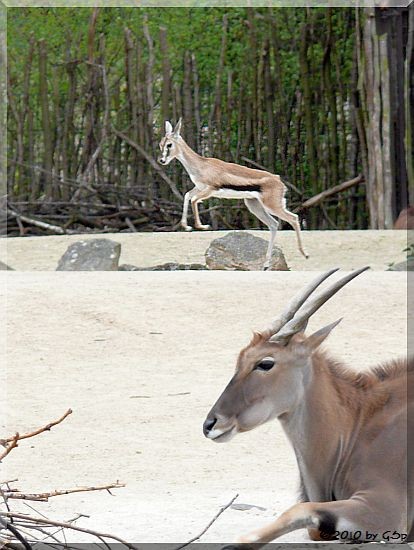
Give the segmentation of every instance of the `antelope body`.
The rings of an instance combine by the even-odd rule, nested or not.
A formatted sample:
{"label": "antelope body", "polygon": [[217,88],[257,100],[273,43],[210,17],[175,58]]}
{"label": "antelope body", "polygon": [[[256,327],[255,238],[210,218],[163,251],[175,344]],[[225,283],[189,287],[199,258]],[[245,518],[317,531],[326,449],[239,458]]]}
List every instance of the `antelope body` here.
{"label": "antelope body", "polygon": [[181,224],[186,231],[191,231],[192,227],[188,225],[187,219],[189,202],[192,206],[195,228],[205,230],[210,229],[210,226],[201,224],[197,205],[202,201],[211,197],[231,199],[243,199],[248,209],[261,221],[268,226],[271,233],[266,258],[265,268],[269,266],[276,234],[278,223],[274,216],[286,221],[295,229],[299,250],[304,256],[308,257],[302,245],[299,220],[297,215],[287,211],[285,197],[286,187],[279,176],[266,171],[249,168],[217,159],[202,157],[190,148],[181,135],[181,118],[174,129],[168,120],[165,124],[165,135],[159,145],[161,154],[158,160],[161,164],[168,165],[175,157],[182,163],[195,187],[185,194]]}
{"label": "antelope body", "polygon": [[402,210],[399,215],[394,225],[394,229],[403,230],[414,230],[414,206],[409,206]]}
{"label": "antelope body", "polygon": [[407,438],[414,437],[414,360],[398,360],[362,373],[353,372],[332,359],[318,348],[339,321],[323,328],[310,336],[305,336],[304,331],[309,317],[331,296],[365,268],[344,277],[312,300],[310,296],[318,285],[336,270],[323,274],[293,300],[286,310],[263,332],[255,334],[249,345],[240,352],[234,376],[208,415],[203,427],[205,436],[217,442],[227,441],[238,433],[250,430],[274,418],[279,419],[294,449],[300,473],[303,502],[296,504],[271,523],[238,539],[238,543],[256,543],[260,546],[296,529],[307,528],[312,540],[343,540],[403,542],[414,539],[414,489],[412,463],[407,463]]}

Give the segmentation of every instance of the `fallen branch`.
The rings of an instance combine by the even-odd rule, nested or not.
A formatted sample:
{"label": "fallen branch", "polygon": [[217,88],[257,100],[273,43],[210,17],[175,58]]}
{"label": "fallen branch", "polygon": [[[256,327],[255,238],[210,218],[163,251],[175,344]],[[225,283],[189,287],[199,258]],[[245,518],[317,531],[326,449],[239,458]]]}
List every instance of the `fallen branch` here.
{"label": "fallen branch", "polygon": [[7,208],[7,213],[12,216],[15,217],[18,222],[21,221],[36,226],[40,228],[49,230],[59,234],[66,234],[66,231],[62,227],[55,225],[49,224],[45,222],[34,219],[20,214],[9,208]]}
{"label": "fallen branch", "polygon": [[10,444],[5,444],[5,449],[0,455],[0,462],[16,447],[18,446],[19,434],[20,433],[16,433],[13,437],[8,439],[6,442]]}
{"label": "fallen branch", "polygon": [[23,493],[19,491],[13,490],[3,490],[4,498],[11,499],[17,499],[37,501],[45,501],[47,502],[49,498],[57,496],[65,495],[73,493],[84,492],[90,492],[95,491],[108,490],[115,488],[120,488],[125,487],[125,484],[117,482],[116,483],[98,486],[86,487],[77,487],[72,489],[64,490],[57,490],[49,492],[39,493]]}
{"label": "fallen branch", "polygon": [[198,540],[202,537],[215,522],[219,518],[221,514],[231,506],[240,494],[236,494],[226,505],[222,506],[215,516],[214,516],[203,530],[197,535],[185,543],[173,549],[176,550],[180,550],[185,547]]}
{"label": "fallen branch", "polygon": [[297,210],[300,210],[312,207],[318,204],[327,198],[333,195],[343,191],[349,188],[365,181],[363,176],[361,174],[356,177],[350,180],[341,183],[314,196],[307,200],[299,206]]}
{"label": "fallen branch", "polygon": [[[26,540],[19,532],[11,523],[12,522],[8,522],[1,520],[1,524],[4,525],[6,529],[10,531],[15,538],[19,541],[26,550],[32,550],[32,547]],[[10,545],[10,541],[6,541],[6,545]]]}
{"label": "fallen branch", "polygon": [[144,149],[125,134],[113,128],[114,133],[121,139],[123,140],[139,152],[160,175],[168,185],[173,193],[178,199],[183,200],[183,196],[178,190],[174,183],[161,168],[153,158]]}
{"label": "fallen branch", "polygon": [[36,517],[25,514],[13,512],[0,512],[0,517],[7,518],[14,521],[13,522],[15,526],[16,524],[15,520],[23,520],[29,523],[60,527],[64,529],[68,529],[89,534],[98,538],[114,540],[133,550],[138,550],[138,547],[117,536],[77,526],[67,522],[61,522],[41,517]]}
{"label": "fallen branch", "polygon": [[14,440],[18,435],[17,441],[29,438],[37,435],[43,432],[48,431],[53,427],[61,423],[68,416],[72,413],[72,409],[68,409],[64,414],[64,415],[57,420],[49,423],[43,427],[36,429],[31,432],[26,433],[21,435],[17,434],[14,436],[4,439],[0,439],[0,445],[6,446],[6,444]]}

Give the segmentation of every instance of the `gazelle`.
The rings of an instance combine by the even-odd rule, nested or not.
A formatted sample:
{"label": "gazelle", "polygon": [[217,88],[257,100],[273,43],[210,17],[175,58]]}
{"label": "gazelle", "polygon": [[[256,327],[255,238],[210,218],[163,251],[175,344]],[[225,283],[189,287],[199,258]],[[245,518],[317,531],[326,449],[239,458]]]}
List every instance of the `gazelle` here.
{"label": "gazelle", "polygon": [[[354,372],[332,359],[318,348],[340,320],[328,325],[308,337],[304,333],[309,317],[342,287],[368,268],[362,268],[345,276],[314,297],[311,296],[315,289],[336,270],[332,270],[319,276],[292,300],[284,312],[263,331],[255,334],[249,345],[240,352],[235,374],[209,413],[203,427],[205,436],[217,442],[226,442],[239,433],[248,431],[274,418],[278,418],[295,451],[301,479],[302,502],[293,506],[271,523],[238,539],[238,543],[257,543],[258,547],[296,529],[307,528],[312,540],[345,539],[401,542],[414,539],[414,471],[407,477],[407,438],[413,437],[414,391],[414,360],[397,360],[365,372]],[[411,424],[407,431],[407,409]]]}
{"label": "gazelle", "polygon": [[191,231],[192,227],[188,225],[187,220],[189,202],[191,202],[194,218],[195,229],[208,230],[211,226],[201,224],[198,209],[198,203],[210,197],[215,197],[231,199],[243,199],[248,209],[252,213],[269,228],[271,233],[266,256],[265,268],[269,267],[274,243],[278,227],[278,223],[273,216],[277,217],[289,223],[295,229],[299,250],[304,256],[309,257],[302,246],[299,219],[297,215],[287,210],[285,197],[286,187],[279,176],[266,171],[253,169],[213,158],[202,157],[190,148],[181,135],[182,119],[180,118],[174,129],[169,121],[165,121],[165,135],[159,143],[161,154],[158,160],[161,165],[168,165],[175,157],[182,163],[195,187],[185,194],[181,224],[186,231]]}

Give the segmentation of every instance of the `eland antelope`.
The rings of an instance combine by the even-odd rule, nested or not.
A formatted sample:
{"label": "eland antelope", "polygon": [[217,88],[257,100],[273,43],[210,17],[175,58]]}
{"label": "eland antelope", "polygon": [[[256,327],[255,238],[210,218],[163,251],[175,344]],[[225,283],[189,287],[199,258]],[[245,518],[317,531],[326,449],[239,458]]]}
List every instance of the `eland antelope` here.
{"label": "eland antelope", "polygon": [[[367,268],[363,268],[346,275],[315,296],[312,292],[337,269],[332,270],[319,276],[293,299],[279,317],[260,333],[255,333],[250,343],[239,354],[235,374],[209,413],[203,425],[204,436],[216,442],[226,442],[239,433],[248,431],[270,420],[278,418],[295,452],[301,480],[302,502],[293,506],[272,522],[238,539],[237,543],[257,543],[258,547],[296,529],[307,528],[312,540],[343,540],[403,542],[414,539],[414,472],[408,472],[407,451],[407,437],[414,438],[414,360],[395,360],[363,372],[352,371],[330,357],[320,346],[341,319],[308,336],[304,333],[308,320],[331,296]],[[407,430],[407,410],[411,424]],[[264,478],[268,484],[269,471]],[[383,321],[390,322],[391,316]]]}
{"label": "eland antelope", "polygon": [[180,118],[174,129],[169,121],[165,121],[165,135],[159,143],[161,153],[158,160],[161,165],[168,165],[175,157],[180,161],[189,175],[195,187],[185,194],[181,224],[186,231],[191,231],[192,227],[188,225],[187,220],[189,202],[191,202],[194,218],[195,229],[208,230],[211,226],[201,224],[197,205],[202,201],[211,197],[234,199],[243,199],[249,211],[268,227],[270,231],[270,238],[266,256],[265,268],[269,267],[274,243],[278,226],[275,216],[289,223],[295,229],[299,250],[307,258],[307,254],[302,245],[299,219],[297,215],[287,210],[285,197],[286,187],[279,176],[266,171],[253,169],[213,158],[202,157],[190,148],[181,135],[182,119]]}

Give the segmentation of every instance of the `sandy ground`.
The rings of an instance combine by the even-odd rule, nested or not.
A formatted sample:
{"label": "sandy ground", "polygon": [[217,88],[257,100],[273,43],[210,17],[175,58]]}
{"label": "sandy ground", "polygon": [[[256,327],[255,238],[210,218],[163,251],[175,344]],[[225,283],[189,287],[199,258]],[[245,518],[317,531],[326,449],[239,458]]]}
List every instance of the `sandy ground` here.
{"label": "sandy ground", "polygon": [[[212,239],[225,235],[227,231],[211,232],[199,232],[182,232],[160,233],[129,233],[34,237],[0,239],[0,259],[16,270],[33,271],[55,270],[60,258],[71,243],[83,239],[105,237],[121,243],[122,247],[120,262],[145,267],[167,262],[195,263],[204,263],[204,253]],[[385,270],[391,262],[396,263],[405,259],[403,250],[407,245],[407,232],[390,230],[330,231],[303,231],[303,242],[311,258],[306,259],[298,252],[294,231],[278,231],[277,243],[282,247],[289,267],[293,270],[321,270],[328,269],[334,264],[346,269],[352,269],[365,264],[370,265],[375,270]],[[269,233],[265,231],[251,231],[255,235],[268,239]]]}
{"label": "sandy ground", "polygon": [[[231,376],[238,350],[249,341],[252,329],[262,328],[286,301],[289,296],[315,275],[311,273],[227,273],[223,272],[165,273],[1,273],[0,278],[1,299],[4,304],[7,280],[7,335],[8,395],[4,400],[4,370],[2,382],[3,396],[0,435],[33,428],[58,417],[70,406],[74,412],[63,424],[37,438],[21,442],[2,465],[1,479],[18,477],[20,489],[41,491],[122,480],[127,486],[114,492],[115,496],[103,493],[69,495],[56,498],[51,504],[36,503],[36,509],[57,519],[68,519],[81,512],[92,517],[79,519],[79,524],[114,533],[136,542],[183,542],[200,532],[221,506],[239,492],[238,502],[259,506],[246,511],[228,509],[202,538],[202,542],[233,542],[236,536],[264,524],[296,501],[297,474],[294,456],[276,420],[220,446],[204,438],[200,429],[205,416]],[[327,344],[332,352],[359,369],[406,353],[406,273],[367,272],[351,283],[320,310],[310,324],[310,331],[344,316]],[[301,542],[307,540],[305,531],[296,531],[280,540]],[[141,236],[125,236],[126,253]],[[56,243],[58,238],[45,238],[38,241]],[[36,239],[20,239],[19,246]]]}

